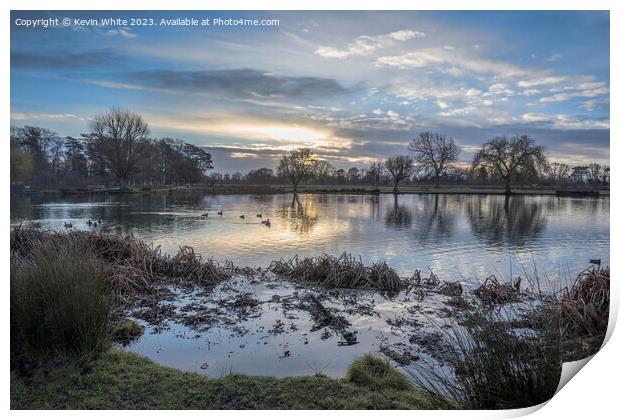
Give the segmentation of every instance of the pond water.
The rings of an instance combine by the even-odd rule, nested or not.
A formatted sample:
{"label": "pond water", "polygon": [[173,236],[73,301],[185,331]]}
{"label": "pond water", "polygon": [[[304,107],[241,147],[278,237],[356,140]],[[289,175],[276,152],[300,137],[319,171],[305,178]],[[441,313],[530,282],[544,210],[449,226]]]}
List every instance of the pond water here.
{"label": "pond water", "polygon": [[[291,194],[265,195],[212,195],[178,193],[61,197],[43,195],[15,196],[11,198],[11,225],[35,223],[44,227],[63,229],[66,222],[78,229],[95,229],[87,225],[87,220],[102,222],[96,229],[103,232],[136,236],[160,246],[166,252],[175,253],[182,244],[192,246],[198,253],[220,260],[230,259],[238,266],[265,267],[274,259],[348,252],[361,257],[365,263],[385,261],[401,275],[409,275],[416,269],[435,272],[442,280],[477,284],[492,273],[503,280],[522,275],[530,287],[557,290],[588,265],[590,259],[601,259],[604,266],[609,264],[609,198],[561,198],[553,196],[514,196],[507,203],[502,195],[400,195],[396,201],[392,195],[303,194],[296,205]],[[262,224],[268,217],[271,227]]]}

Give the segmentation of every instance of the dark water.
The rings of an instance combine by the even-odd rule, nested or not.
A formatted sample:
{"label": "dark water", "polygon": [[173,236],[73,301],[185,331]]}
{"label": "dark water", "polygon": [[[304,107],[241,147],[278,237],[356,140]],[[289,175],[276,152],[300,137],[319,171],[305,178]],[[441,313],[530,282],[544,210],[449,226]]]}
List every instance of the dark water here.
{"label": "dark water", "polygon": [[[492,273],[505,279],[518,275],[538,278],[543,287],[557,288],[588,265],[590,258],[601,258],[604,264],[609,264],[609,198],[559,198],[552,196],[515,196],[506,203],[504,197],[493,195],[400,195],[397,201],[390,195],[309,194],[300,196],[300,205],[293,206],[293,195],[232,195],[212,196],[199,194],[175,193],[171,194],[95,196],[83,197],[18,196],[11,199],[11,225],[37,223],[44,227],[63,229],[64,223],[72,223],[77,229],[89,229],[85,221],[101,219],[102,225],[96,229],[109,233],[134,235],[161,246],[164,251],[173,253],[182,245],[190,245],[199,253],[220,260],[229,259],[242,266],[267,266],[272,260],[295,255],[314,256],[323,253],[338,254],[346,252],[361,256],[365,263],[384,260],[401,274],[408,275],[415,269],[432,270],[443,279],[476,283]],[[268,218],[272,221],[270,229],[259,222]],[[222,209],[223,217],[215,214]]]}

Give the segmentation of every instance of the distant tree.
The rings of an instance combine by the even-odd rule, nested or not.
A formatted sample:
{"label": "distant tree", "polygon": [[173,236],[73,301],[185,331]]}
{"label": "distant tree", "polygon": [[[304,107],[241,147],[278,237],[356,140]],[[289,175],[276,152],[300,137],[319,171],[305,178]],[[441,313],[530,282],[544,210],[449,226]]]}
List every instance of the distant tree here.
{"label": "distant tree", "polygon": [[30,154],[32,162],[32,181],[39,184],[44,184],[49,183],[52,177],[50,163],[48,156],[48,148],[53,139],[57,137],[55,133],[45,128],[30,126],[25,126],[21,128],[15,127],[11,127],[11,141],[21,147]]}
{"label": "distant tree", "polygon": [[412,158],[408,156],[399,155],[391,157],[385,161],[385,167],[390,176],[394,186],[393,191],[396,195],[398,192],[398,187],[401,182],[411,177],[414,171],[414,166]]}
{"label": "distant tree", "polygon": [[505,137],[497,137],[483,144],[481,150],[476,153],[473,163],[473,167],[486,167],[487,171],[501,178],[504,182],[506,195],[511,195],[511,183],[513,178],[520,174],[530,174],[546,166],[545,147],[535,145],[535,141],[526,135],[520,135],[509,139]]}
{"label": "distant tree", "polygon": [[588,181],[592,184],[598,185],[598,184],[602,182],[602,168],[600,164],[596,163],[592,163],[588,165],[589,173],[589,177]]}
{"label": "distant tree", "polygon": [[67,137],[64,145],[65,151],[65,175],[72,179],[83,179],[88,176],[87,171],[87,159],[84,153],[84,145],[81,140],[71,137]]}
{"label": "distant tree", "polygon": [[385,169],[384,164],[380,159],[371,163],[369,168],[366,174],[371,177],[375,186],[379,186],[382,177]]}
{"label": "distant tree", "polygon": [[25,150],[24,150],[15,144],[11,144],[10,151],[10,178],[11,182],[24,182],[31,179],[33,170],[33,163],[31,154]]}
{"label": "distant tree", "polygon": [[589,167],[587,166],[576,166],[572,168],[572,169],[570,177],[572,182],[578,184],[586,182],[589,178]]}
{"label": "distant tree", "polygon": [[346,181],[346,173],[344,169],[337,169],[336,171],[335,169],[334,175],[336,179],[336,183],[339,184],[344,184]]}
{"label": "distant tree", "polygon": [[347,178],[348,182],[353,183],[353,184],[358,183],[361,178],[361,174],[358,168],[354,167],[351,167],[347,172]]}
{"label": "distant tree", "polygon": [[559,184],[567,180],[570,174],[570,166],[564,163],[557,162],[553,162],[548,165],[547,170],[549,179],[554,182]]}
{"label": "distant tree", "polygon": [[134,112],[113,107],[109,112],[93,117],[90,125],[91,131],[89,138],[93,145],[92,151],[104,161],[123,189],[126,185],[130,176],[139,171],[141,161],[147,157],[149,150],[149,129],[147,124],[140,115]]}
{"label": "distant tree", "polygon": [[248,183],[261,184],[269,184],[274,182],[275,178],[274,171],[269,168],[260,168],[258,169],[249,171],[246,176],[246,180]]}
{"label": "distant tree", "polygon": [[317,163],[317,159],[314,155],[311,149],[305,148],[301,148],[293,151],[282,156],[277,171],[278,175],[289,179],[293,186],[294,193],[297,193],[299,183],[303,180],[308,178],[314,175]]}
{"label": "distant tree", "polygon": [[241,183],[243,179],[243,175],[242,173],[237,171],[238,172],[234,172],[231,176],[231,182],[235,184],[237,184]]}
{"label": "distant tree", "polygon": [[438,186],[440,177],[445,174],[448,169],[457,162],[458,156],[460,152],[453,139],[441,134],[429,132],[422,132],[419,136],[410,143],[409,147],[413,154],[415,162],[418,163],[418,167],[422,170],[431,172],[434,177],[436,186]]}
{"label": "distant tree", "polygon": [[217,183],[221,183],[223,179],[223,175],[221,173],[213,172],[205,177],[205,178],[207,182],[210,187],[214,187]]}
{"label": "distant tree", "polygon": [[319,182],[324,184],[328,181],[334,176],[335,170],[334,166],[325,160],[317,160],[315,167],[315,174],[314,172],[315,177]]}

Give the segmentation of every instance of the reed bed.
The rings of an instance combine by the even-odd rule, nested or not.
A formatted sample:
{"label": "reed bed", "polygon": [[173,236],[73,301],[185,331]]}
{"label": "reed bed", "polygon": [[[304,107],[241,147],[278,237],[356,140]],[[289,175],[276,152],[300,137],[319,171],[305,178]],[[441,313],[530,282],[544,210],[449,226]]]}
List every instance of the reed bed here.
{"label": "reed bed", "polygon": [[84,250],[102,263],[106,274],[105,278],[109,287],[123,297],[129,297],[133,295],[156,293],[159,285],[168,284],[210,286],[230,277],[235,271],[235,267],[229,262],[222,265],[211,259],[205,259],[188,246],[181,247],[178,253],[173,256],[162,253],[160,247],[154,247],[137,238],[106,235],[93,232],[78,231],[62,232],[25,228],[20,227],[13,230],[10,237],[10,245],[12,264],[18,266],[28,262],[37,249],[47,246],[55,246],[59,248],[72,248]]}
{"label": "reed bed", "polygon": [[562,340],[564,357],[565,361],[575,360],[589,356],[599,350],[603,343],[607,331],[609,316],[610,294],[610,268],[598,268],[590,267],[579,274],[573,284],[561,293],[559,298],[551,300],[532,313],[531,318],[534,327],[538,328],[551,320],[558,326]]}
{"label": "reed bed", "polygon": [[472,292],[486,305],[494,305],[515,302],[522,296],[520,287],[521,283],[521,278],[517,278],[513,283],[509,282],[503,283],[499,282],[495,276],[492,275],[486,279],[483,284]]}
{"label": "reed bed", "polygon": [[406,288],[409,282],[400,278],[397,273],[384,262],[380,263],[375,263],[370,266],[365,266],[360,258],[356,258],[350,254],[344,253],[339,257],[324,254],[313,258],[300,258],[296,256],[288,260],[282,259],[272,262],[269,269],[274,273],[295,281],[332,288],[370,289],[396,293]]}

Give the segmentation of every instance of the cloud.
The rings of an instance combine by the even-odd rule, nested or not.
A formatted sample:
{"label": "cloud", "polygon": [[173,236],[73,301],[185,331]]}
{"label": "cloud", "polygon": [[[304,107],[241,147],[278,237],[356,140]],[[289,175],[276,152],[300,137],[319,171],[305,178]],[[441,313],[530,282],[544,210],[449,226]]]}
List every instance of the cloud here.
{"label": "cloud", "polygon": [[540,102],[560,102],[569,100],[573,98],[580,97],[594,97],[604,95],[609,93],[609,87],[601,87],[594,89],[588,89],[580,91],[559,93],[546,97],[540,98]]}
{"label": "cloud", "polygon": [[563,114],[526,113],[521,115],[522,122],[531,123],[537,123],[550,126],[554,128],[563,129],[609,129],[609,119],[606,118],[594,119],[576,116],[571,116]]}
{"label": "cloud", "polygon": [[412,30],[399,30],[388,34],[373,36],[363,35],[355,39],[353,43],[348,44],[345,48],[340,49],[335,47],[327,46],[319,46],[314,52],[315,54],[325,58],[344,59],[355,56],[367,56],[380,49],[392,45],[396,42],[404,42],[414,38],[424,37],[426,33]]}
{"label": "cloud", "polygon": [[330,97],[347,94],[352,91],[340,85],[335,79],[312,77],[298,77],[282,76],[267,72],[251,69],[233,69],[226,70],[187,71],[175,70],[152,70],[136,72],[126,75],[129,80],[119,81],[97,81],[98,85],[118,88],[137,89],[150,88],[170,92],[195,93],[206,94],[233,99],[307,99],[323,97]]}
{"label": "cloud", "polygon": [[10,118],[14,121],[30,121],[34,120],[41,121],[56,121],[77,120],[86,121],[86,119],[77,115],[68,113],[59,114],[45,113],[14,112],[11,112]]}
{"label": "cloud", "polygon": [[65,51],[58,51],[54,53],[45,54],[25,52],[11,52],[11,66],[22,68],[57,69],[68,69],[88,67],[95,67],[105,65],[117,64],[123,60],[122,56],[107,50],[92,51],[75,53],[68,53]]}
{"label": "cloud", "polygon": [[383,66],[394,67],[399,69],[420,68],[424,68],[431,67],[437,71],[457,76],[476,74],[492,74],[501,77],[515,77],[533,74],[532,70],[522,68],[512,64],[500,61],[487,59],[460,54],[456,54],[452,51],[447,51],[442,48],[426,48],[398,55],[386,56],[379,57],[374,63],[378,66]]}
{"label": "cloud", "polygon": [[126,39],[132,39],[137,37],[138,36],[136,33],[132,32],[132,28],[118,28],[120,29],[115,29],[109,30],[104,34],[107,36],[116,36],[118,35]]}

